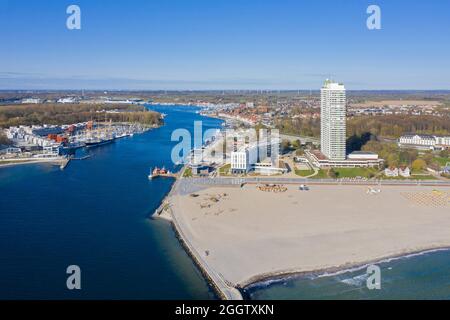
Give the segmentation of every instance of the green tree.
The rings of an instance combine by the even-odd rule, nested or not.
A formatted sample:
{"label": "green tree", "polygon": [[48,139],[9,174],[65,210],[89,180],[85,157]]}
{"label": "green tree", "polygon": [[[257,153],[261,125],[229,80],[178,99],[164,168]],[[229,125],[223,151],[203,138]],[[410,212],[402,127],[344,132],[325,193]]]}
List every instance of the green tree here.
{"label": "green tree", "polygon": [[6,136],[3,132],[0,131],[0,145],[10,145],[11,143],[11,142]]}
{"label": "green tree", "polygon": [[417,171],[421,171],[427,168],[427,163],[422,159],[417,159],[413,161],[412,166],[412,170]]}
{"label": "green tree", "polygon": [[281,145],[281,149],[283,153],[289,151],[289,150],[291,146],[290,142],[288,141],[290,140],[282,140]]}
{"label": "green tree", "polygon": [[296,139],[298,140],[293,141],[291,145],[294,149],[298,149],[301,148],[301,144],[300,140]]}
{"label": "green tree", "polygon": [[413,149],[408,149],[406,150],[401,150],[399,154],[399,159],[400,163],[406,165],[410,165],[414,160],[418,158],[418,151]]}
{"label": "green tree", "polygon": [[427,151],[426,153],[422,155],[422,159],[426,162],[425,163],[430,165],[431,164],[434,162],[434,155],[431,151]]}
{"label": "green tree", "polygon": [[386,163],[389,167],[397,167],[399,164],[400,163],[398,154],[392,153],[385,157]]}

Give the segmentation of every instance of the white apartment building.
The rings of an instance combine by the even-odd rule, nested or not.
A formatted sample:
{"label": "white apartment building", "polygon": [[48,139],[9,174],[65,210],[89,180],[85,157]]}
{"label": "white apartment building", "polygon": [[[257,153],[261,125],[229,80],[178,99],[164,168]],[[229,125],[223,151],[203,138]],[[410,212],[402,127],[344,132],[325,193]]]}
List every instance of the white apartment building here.
{"label": "white apartment building", "polygon": [[430,135],[416,134],[408,134],[400,137],[398,143],[400,147],[407,147],[423,149],[439,149],[450,148],[450,136],[444,137]]}
{"label": "white apartment building", "polygon": [[239,150],[231,152],[231,174],[245,174],[252,170],[258,173],[262,173],[267,174],[272,172],[277,173],[282,173],[286,171],[278,169],[279,159],[279,150],[280,142],[278,138],[274,138],[269,141],[261,141],[248,145],[243,146]]}
{"label": "white apartment building", "polygon": [[258,161],[258,149],[256,145],[254,146],[246,146],[237,151],[233,151],[231,154],[231,170],[232,174],[244,174],[249,172],[254,164]]}
{"label": "white apartment building", "polygon": [[327,79],[321,89],[321,151],[329,160],[336,161],[342,161],[346,159],[346,91],[344,86],[345,85],[333,82]]}
{"label": "white apartment building", "polygon": [[436,144],[439,146],[443,146],[447,148],[450,148],[450,136],[448,136],[440,137],[436,136]]}

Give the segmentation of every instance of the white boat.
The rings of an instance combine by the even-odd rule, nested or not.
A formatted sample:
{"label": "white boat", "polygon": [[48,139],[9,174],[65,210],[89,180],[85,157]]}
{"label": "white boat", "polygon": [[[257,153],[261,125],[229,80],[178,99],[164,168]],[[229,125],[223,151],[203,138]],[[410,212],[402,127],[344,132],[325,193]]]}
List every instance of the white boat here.
{"label": "white boat", "polygon": [[150,170],[150,175],[149,173],[148,178],[150,181],[153,177],[152,170]]}

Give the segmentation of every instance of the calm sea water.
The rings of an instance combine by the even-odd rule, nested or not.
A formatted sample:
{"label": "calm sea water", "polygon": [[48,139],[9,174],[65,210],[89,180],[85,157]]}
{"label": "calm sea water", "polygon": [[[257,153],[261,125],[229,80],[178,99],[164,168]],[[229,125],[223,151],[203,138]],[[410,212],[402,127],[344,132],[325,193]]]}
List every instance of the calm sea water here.
{"label": "calm sea water", "polygon": [[378,264],[381,270],[381,290],[368,290],[366,284],[368,276],[366,267],[336,274],[324,275],[311,275],[272,282],[262,283],[254,287],[249,288],[248,292],[251,299],[381,299],[450,299],[450,251],[445,250],[419,254],[392,260],[387,260]]}
{"label": "calm sea water", "polygon": [[[57,166],[45,165],[29,165],[0,169],[0,299],[64,299],[68,298],[105,299],[205,299],[214,298],[214,294],[184,251],[167,222],[147,219],[170,189],[173,180],[167,179],[147,180],[150,167],[164,166],[171,169],[170,152],[175,142],[170,141],[171,131],[177,128],[185,128],[193,132],[194,120],[202,120],[205,129],[220,127],[221,121],[200,116],[193,107],[151,107],[167,114],[166,125],[158,129],[91,150],[92,158],[81,161],[72,161],[63,172]],[[70,291],[66,289],[66,267],[73,264],[80,266],[82,275],[82,291]]]}

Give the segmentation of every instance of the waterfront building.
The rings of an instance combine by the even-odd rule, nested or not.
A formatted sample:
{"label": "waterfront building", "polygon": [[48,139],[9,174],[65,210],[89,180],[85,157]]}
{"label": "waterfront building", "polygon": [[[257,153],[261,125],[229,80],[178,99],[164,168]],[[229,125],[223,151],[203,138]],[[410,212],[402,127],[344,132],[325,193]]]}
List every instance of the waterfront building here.
{"label": "waterfront building", "polygon": [[0,145],[0,155],[3,155],[18,154],[22,152],[21,148],[8,146],[2,147]]}
{"label": "waterfront building", "polygon": [[266,137],[262,136],[260,141],[250,144],[246,144],[238,149],[234,149],[231,153],[231,174],[245,174],[252,171],[259,174],[268,175],[287,172],[286,168],[280,168],[279,161],[279,152],[280,142],[278,138],[267,135]]}
{"label": "waterfront building", "polygon": [[258,158],[258,154],[257,145],[251,146],[244,146],[238,150],[231,152],[231,174],[243,174],[247,173],[251,170],[253,165],[257,162]]}
{"label": "waterfront building", "polygon": [[321,89],[321,151],[329,160],[336,161],[342,161],[346,159],[346,91],[343,84],[333,82],[327,79]]}

